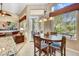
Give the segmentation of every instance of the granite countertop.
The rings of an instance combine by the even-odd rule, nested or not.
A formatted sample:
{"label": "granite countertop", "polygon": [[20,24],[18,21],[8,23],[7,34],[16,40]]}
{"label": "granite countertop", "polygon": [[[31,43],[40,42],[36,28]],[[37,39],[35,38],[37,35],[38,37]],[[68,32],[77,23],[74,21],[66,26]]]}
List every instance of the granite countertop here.
{"label": "granite countertop", "polygon": [[0,30],[0,33],[12,32],[21,31],[19,30]]}
{"label": "granite countertop", "polygon": [[[7,36],[5,37],[1,37],[0,40],[0,56],[5,56],[16,55],[17,50],[16,43],[15,44],[14,40],[12,36]],[[3,48],[4,48],[4,49],[3,50]]]}

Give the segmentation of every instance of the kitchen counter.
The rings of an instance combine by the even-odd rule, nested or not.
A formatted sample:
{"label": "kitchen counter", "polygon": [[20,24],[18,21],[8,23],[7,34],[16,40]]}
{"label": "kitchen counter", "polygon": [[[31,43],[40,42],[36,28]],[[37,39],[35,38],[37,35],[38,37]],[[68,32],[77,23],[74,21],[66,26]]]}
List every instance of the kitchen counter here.
{"label": "kitchen counter", "polygon": [[21,30],[0,30],[0,37],[6,36],[9,35],[7,36],[12,36],[14,34],[12,33],[17,33]]}
{"label": "kitchen counter", "polygon": [[21,30],[0,30],[0,33],[6,33],[17,32]]}
{"label": "kitchen counter", "polygon": [[24,42],[24,36],[22,35],[15,35],[19,33],[18,32],[20,33],[20,30],[0,30],[0,56],[7,56],[16,55],[17,51],[18,51],[16,45],[16,43],[19,43]]}
{"label": "kitchen counter", "polygon": [[0,56],[7,56],[16,55],[17,50],[16,43],[15,44],[14,40],[12,36],[3,36],[5,37],[0,37]]}

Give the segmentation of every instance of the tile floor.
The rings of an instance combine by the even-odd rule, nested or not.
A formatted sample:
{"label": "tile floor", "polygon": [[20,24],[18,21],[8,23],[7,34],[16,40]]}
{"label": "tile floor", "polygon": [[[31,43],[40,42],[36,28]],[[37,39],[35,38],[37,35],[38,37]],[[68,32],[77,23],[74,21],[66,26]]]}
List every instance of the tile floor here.
{"label": "tile floor", "polygon": [[[25,42],[17,45],[19,47],[16,47],[20,49],[19,50],[17,54],[17,56],[34,56],[34,51],[33,42],[26,42],[28,43]],[[66,54],[67,52],[67,56],[79,56],[79,54],[72,51],[68,49],[67,50]],[[57,52],[57,56],[60,56],[60,53]]]}

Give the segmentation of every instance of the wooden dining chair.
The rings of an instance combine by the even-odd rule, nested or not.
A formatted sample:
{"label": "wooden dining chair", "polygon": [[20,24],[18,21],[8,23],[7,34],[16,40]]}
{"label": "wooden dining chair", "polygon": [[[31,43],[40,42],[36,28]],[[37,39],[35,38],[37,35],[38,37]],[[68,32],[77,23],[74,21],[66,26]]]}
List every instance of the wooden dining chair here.
{"label": "wooden dining chair", "polygon": [[40,36],[34,36],[34,56],[38,55],[35,53],[39,52],[39,56],[43,55],[42,54],[43,51],[44,55],[48,55],[48,45],[46,44],[44,39],[40,38]]}
{"label": "wooden dining chair", "polygon": [[50,32],[50,35],[56,35],[58,33],[56,32]]}
{"label": "wooden dining chair", "polygon": [[44,37],[49,37],[50,33],[48,32],[44,34],[46,36]]}
{"label": "wooden dining chair", "polygon": [[[62,56],[66,56],[66,37],[64,35],[61,40],[54,40],[52,43],[52,47],[51,45],[52,49],[52,52],[55,57],[56,55],[56,51],[60,51],[61,55]],[[58,43],[59,43],[59,44],[58,45]]]}

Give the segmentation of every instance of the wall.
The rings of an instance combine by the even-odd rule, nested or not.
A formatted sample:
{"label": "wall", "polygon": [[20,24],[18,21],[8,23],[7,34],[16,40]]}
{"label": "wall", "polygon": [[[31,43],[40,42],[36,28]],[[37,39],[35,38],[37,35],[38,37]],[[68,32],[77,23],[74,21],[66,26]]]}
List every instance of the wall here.
{"label": "wall", "polygon": [[27,11],[27,7],[25,7],[19,15],[19,18],[23,17],[25,15],[27,17],[26,20],[22,21],[20,24],[20,28],[23,28],[24,29],[23,33],[25,37],[25,40],[29,39],[28,38],[27,33],[27,24],[28,18]]}
{"label": "wall", "polygon": [[79,40],[74,40],[76,41],[72,40],[66,40],[66,44],[67,48],[70,48],[71,49],[79,52]]}

